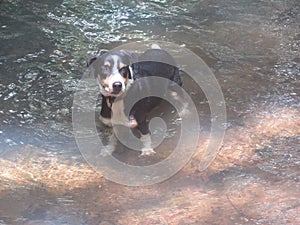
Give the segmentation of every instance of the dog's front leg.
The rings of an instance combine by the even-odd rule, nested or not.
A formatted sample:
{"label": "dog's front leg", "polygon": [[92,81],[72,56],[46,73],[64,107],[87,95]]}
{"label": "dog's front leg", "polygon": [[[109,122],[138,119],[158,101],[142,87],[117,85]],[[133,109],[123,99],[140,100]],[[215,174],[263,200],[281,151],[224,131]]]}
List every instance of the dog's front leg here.
{"label": "dog's front leg", "polygon": [[109,98],[106,97],[102,95],[102,100],[101,111],[99,117],[100,120],[105,126],[112,127],[111,117],[112,115],[111,107],[107,106],[111,103],[109,103]]}

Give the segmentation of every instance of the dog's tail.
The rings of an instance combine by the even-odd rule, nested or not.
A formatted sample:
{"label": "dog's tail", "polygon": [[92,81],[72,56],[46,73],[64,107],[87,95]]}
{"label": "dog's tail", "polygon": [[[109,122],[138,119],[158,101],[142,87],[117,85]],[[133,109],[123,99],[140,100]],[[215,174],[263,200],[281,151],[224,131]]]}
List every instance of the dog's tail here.
{"label": "dog's tail", "polygon": [[157,43],[156,45],[155,43],[151,45],[151,49],[161,49],[161,48]]}

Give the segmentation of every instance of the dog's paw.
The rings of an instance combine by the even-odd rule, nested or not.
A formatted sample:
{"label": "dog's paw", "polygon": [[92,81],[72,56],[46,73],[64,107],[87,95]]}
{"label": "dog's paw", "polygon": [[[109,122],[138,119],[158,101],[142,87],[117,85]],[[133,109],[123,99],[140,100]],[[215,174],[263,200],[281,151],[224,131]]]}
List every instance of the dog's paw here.
{"label": "dog's paw", "polygon": [[156,154],[156,153],[153,148],[143,148],[142,147],[140,156],[150,156]]}
{"label": "dog's paw", "polygon": [[112,127],[112,125],[111,118],[108,118],[102,117],[100,114],[99,119],[104,125],[108,127]]}
{"label": "dog's paw", "polygon": [[136,120],[133,116],[130,116],[129,122],[129,126],[130,128],[134,128],[138,126],[138,124]]}

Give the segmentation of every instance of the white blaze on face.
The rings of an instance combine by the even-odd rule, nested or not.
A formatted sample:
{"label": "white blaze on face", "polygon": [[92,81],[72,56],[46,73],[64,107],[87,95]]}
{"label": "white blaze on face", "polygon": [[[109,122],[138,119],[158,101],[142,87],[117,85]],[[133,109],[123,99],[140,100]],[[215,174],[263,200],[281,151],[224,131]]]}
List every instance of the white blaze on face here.
{"label": "white blaze on face", "polygon": [[112,74],[109,80],[109,88],[111,93],[113,90],[113,83],[117,82],[121,82],[122,86],[122,88],[121,92],[124,92],[125,90],[125,85],[124,78],[119,74],[114,74],[113,76]]}
{"label": "white blaze on face", "polygon": [[108,87],[110,92],[114,91],[113,90],[113,83],[117,82],[121,82],[122,86],[122,90],[120,91],[124,92],[125,90],[125,81],[124,77],[121,76],[119,72],[118,57],[119,56],[113,55],[112,54],[113,64],[113,65],[110,77],[108,81]]}

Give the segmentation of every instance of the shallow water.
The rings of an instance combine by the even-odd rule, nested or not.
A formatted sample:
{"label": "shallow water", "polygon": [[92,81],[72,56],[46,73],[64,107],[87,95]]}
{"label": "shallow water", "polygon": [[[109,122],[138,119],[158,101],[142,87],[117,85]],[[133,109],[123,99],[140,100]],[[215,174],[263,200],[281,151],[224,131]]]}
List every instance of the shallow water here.
{"label": "shallow water", "polygon": [[[2,0],[0,4],[1,8],[0,21],[1,54],[0,59],[0,145],[1,166],[0,179],[0,224],[99,224],[104,221],[114,224],[299,224],[299,138],[300,126],[299,122],[300,30],[300,6],[297,0],[209,1],[124,1],[71,0],[65,1],[36,1]],[[202,154],[195,156],[180,173],[163,183],[144,188],[125,187],[108,181],[92,170],[81,156],[73,137],[71,118],[73,94],[85,69],[86,59],[97,52],[126,43],[151,39],[173,42],[191,50],[201,57],[213,71],[222,89],[226,103],[228,120],[226,126],[227,130],[222,149],[213,164],[202,173],[196,172]],[[202,127],[201,134],[205,141],[210,127],[210,112],[205,95],[186,77],[184,87],[197,103],[197,107]],[[132,163],[148,163],[122,148],[115,153],[116,157]],[[169,137],[155,160],[165,157],[173,143],[171,138],[176,136],[176,124],[172,124]],[[203,149],[204,141],[199,144],[199,153]]]}

